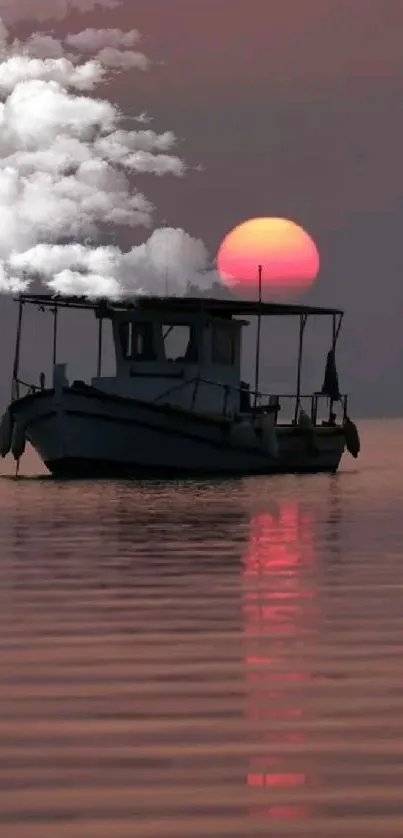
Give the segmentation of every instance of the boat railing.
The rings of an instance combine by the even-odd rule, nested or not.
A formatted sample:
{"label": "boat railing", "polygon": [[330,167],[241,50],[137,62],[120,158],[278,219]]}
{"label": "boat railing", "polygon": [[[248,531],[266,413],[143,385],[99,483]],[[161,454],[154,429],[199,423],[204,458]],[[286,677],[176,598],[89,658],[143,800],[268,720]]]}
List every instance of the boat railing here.
{"label": "boat railing", "polygon": [[[216,386],[223,391],[222,416],[229,416],[228,405],[230,394],[237,393],[240,397],[240,412],[251,415],[256,415],[268,412],[274,413],[276,424],[283,424],[282,418],[289,420],[283,423],[289,424],[290,420],[296,422],[301,408],[309,415],[313,425],[334,423],[330,415],[329,399],[328,395],[318,392],[307,394],[267,393],[257,392],[241,386],[235,387],[199,376],[195,376],[174,385],[155,398],[155,402],[165,401],[172,394],[189,387],[193,387],[191,401],[191,406],[194,410],[200,385]],[[341,394],[339,399],[342,409],[343,422],[347,415],[348,398],[347,394]],[[327,408],[326,413],[321,411],[322,406]]]}
{"label": "boat railing", "polygon": [[[319,392],[307,394],[290,394],[286,393],[274,394],[257,393],[257,412],[263,412],[270,410],[276,413],[276,420],[280,425],[282,416],[296,420],[300,409],[304,410],[309,416],[313,425],[321,424],[329,419],[329,408],[335,405],[334,401],[331,406],[328,395]],[[343,422],[347,417],[348,398],[347,394],[341,394],[338,401],[341,405]],[[251,393],[252,397],[256,394]]]}
{"label": "boat railing", "polygon": [[[297,421],[299,410],[303,409],[310,417],[312,424],[316,426],[331,421],[328,396],[320,392],[309,394],[270,393],[256,392],[245,386],[235,387],[199,376],[195,376],[189,379],[183,379],[155,398],[154,402],[165,401],[170,395],[187,387],[193,387],[190,406],[194,410],[200,385],[219,387],[223,394],[222,409],[222,415],[226,418],[229,414],[228,406],[230,395],[234,393],[240,396],[240,410],[241,414],[256,415],[269,412],[274,413],[276,424],[286,424]],[[18,399],[24,395],[34,394],[44,388],[16,377],[13,381],[13,389],[12,400]],[[343,422],[347,416],[348,399],[347,394],[341,394],[340,399]],[[21,392],[20,388],[24,388],[25,392]],[[326,406],[327,410],[322,409]]]}
{"label": "boat railing", "polygon": [[[41,387],[37,385],[26,382],[19,378],[14,378],[12,383],[13,385],[12,399],[15,400],[20,398],[24,395],[30,395],[40,391]],[[25,392],[21,392],[20,388],[24,388]]]}

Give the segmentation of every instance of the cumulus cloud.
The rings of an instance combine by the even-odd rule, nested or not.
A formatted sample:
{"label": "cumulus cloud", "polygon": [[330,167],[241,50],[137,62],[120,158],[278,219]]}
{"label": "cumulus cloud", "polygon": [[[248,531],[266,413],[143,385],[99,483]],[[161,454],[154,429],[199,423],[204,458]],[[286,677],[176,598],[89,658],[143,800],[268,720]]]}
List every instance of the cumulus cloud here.
{"label": "cumulus cloud", "polygon": [[[133,293],[185,293],[189,284],[206,289],[217,275],[210,270],[208,254],[203,244],[180,229],[166,227],[154,230],[144,243],[124,253],[116,244],[119,228],[152,227],[154,208],[142,190],[133,185],[133,177],[149,175],[183,177],[187,167],[176,151],[177,141],[173,131],[158,132],[142,127],[132,131],[124,127],[124,116],[115,104],[94,95],[94,90],[111,72],[148,68],[148,60],[136,49],[141,39],[138,31],[84,29],[59,41],[52,34],[35,32],[23,42],[13,40],[4,24],[0,28],[0,184],[0,291],[18,292],[39,277],[54,292],[116,297]],[[96,6],[95,0],[29,1],[29,7],[38,19],[63,16],[73,9],[88,11]],[[15,18],[14,2],[19,7],[18,17],[28,17],[24,3],[0,0],[0,12]],[[148,123],[149,117],[143,113],[134,118],[140,123]],[[114,241],[112,246],[100,246],[101,240]],[[97,5],[113,5],[107,0]]]}
{"label": "cumulus cloud", "polygon": [[68,35],[65,40],[66,44],[75,48],[82,52],[87,52],[92,54],[104,48],[108,47],[120,49],[123,48],[131,49],[139,43],[141,39],[139,31],[135,29],[125,32],[119,29],[109,29],[99,30],[92,28],[88,28],[78,33]]}
{"label": "cumulus cloud", "polygon": [[77,11],[84,14],[101,8],[114,9],[120,4],[120,0],[0,0],[0,16],[7,22],[12,23],[23,20],[30,21],[43,22],[47,20],[63,20],[71,11]]}
{"label": "cumulus cloud", "polygon": [[70,269],[66,269],[53,276],[49,281],[49,286],[56,294],[64,296],[75,295],[84,296],[90,299],[97,299],[101,298],[114,299],[119,299],[122,295],[122,290],[118,280],[110,276],[104,276],[100,274],[92,274],[88,272],[84,274]]}
{"label": "cumulus cloud", "polygon": [[65,57],[65,53],[63,45],[59,40],[48,34],[34,33],[24,42],[15,39],[10,46],[9,52],[18,55],[28,55],[32,58],[43,58],[41,59],[51,58],[55,59]]}
{"label": "cumulus cloud", "polygon": [[102,81],[106,71],[98,61],[89,61],[76,67],[67,58],[47,58],[43,60],[26,56],[13,56],[0,64],[0,93],[11,93],[20,82],[35,80],[56,81],[65,86],[73,87],[80,90],[90,90]]}
{"label": "cumulus cloud", "polygon": [[40,244],[21,254],[11,254],[10,267],[16,276],[23,276],[27,274],[42,276],[53,291],[63,294],[83,294],[90,297],[99,296],[108,291],[107,296],[118,297],[123,295],[153,293],[162,295],[166,293],[185,294],[189,285],[194,285],[202,290],[210,287],[215,276],[214,271],[208,269],[209,263],[208,253],[202,241],[195,239],[181,229],[167,228],[155,229],[146,242],[133,248],[127,252],[122,252],[117,246],[104,246],[89,248],[81,244],[54,245]]}
{"label": "cumulus cloud", "polygon": [[120,69],[124,70],[137,69],[145,71],[149,66],[149,61],[143,53],[130,50],[123,51],[112,47],[105,47],[96,54],[96,60],[106,67]]}
{"label": "cumulus cloud", "polygon": [[128,70],[136,68],[144,71],[148,69],[150,65],[148,58],[141,52],[133,49],[140,41],[141,37],[138,31],[134,29],[127,32],[117,29],[96,30],[89,28],[74,35],[69,35],[65,40],[65,44],[82,54],[89,53],[97,59],[104,67]]}

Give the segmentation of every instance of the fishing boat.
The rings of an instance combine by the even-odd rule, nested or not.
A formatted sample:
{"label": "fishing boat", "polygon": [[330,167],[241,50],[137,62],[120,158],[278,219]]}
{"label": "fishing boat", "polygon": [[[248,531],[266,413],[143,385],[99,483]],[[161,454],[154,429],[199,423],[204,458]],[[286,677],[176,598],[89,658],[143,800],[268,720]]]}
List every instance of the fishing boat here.
{"label": "fishing boat", "polygon": [[[53,476],[65,478],[235,475],[318,472],[336,472],[345,448],[356,458],[361,447],[357,429],[348,416],[347,395],[340,394],[334,354],[344,313],[340,310],[299,305],[197,297],[160,297],[142,296],[129,300],[112,301],[27,293],[17,296],[18,319],[10,403],[0,423],[0,453],[4,458],[10,451],[18,463],[29,441]],[[300,331],[295,392],[291,394],[262,393],[259,388],[260,333],[262,318],[293,317]],[[58,359],[58,317],[64,309],[86,310],[98,320],[97,373],[88,383],[81,380],[69,381],[67,364]],[[19,374],[23,317],[26,306],[53,313],[52,382],[47,386],[43,372],[34,383],[23,382]],[[301,392],[304,333],[308,318],[327,317],[331,325],[324,384],[321,390],[307,395]],[[250,322],[244,318],[257,318],[255,387],[241,380],[242,334]],[[103,323],[111,322],[116,371],[112,376],[103,375]]]}

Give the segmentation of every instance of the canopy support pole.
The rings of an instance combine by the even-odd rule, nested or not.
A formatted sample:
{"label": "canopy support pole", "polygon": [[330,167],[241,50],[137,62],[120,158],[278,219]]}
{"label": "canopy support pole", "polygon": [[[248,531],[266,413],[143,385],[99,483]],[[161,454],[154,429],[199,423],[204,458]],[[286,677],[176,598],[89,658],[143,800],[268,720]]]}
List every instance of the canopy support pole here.
{"label": "canopy support pole", "polygon": [[300,315],[299,340],[298,354],[297,371],[296,396],[294,419],[294,423],[297,424],[298,415],[300,406],[301,392],[302,365],[303,355],[303,345],[304,333],[307,320],[307,315]]}
{"label": "canopy support pole", "polygon": [[19,398],[19,384],[18,379],[19,371],[20,349],[21,344],[22,322],[23,309],[24,303],[20,299],[19,303],[18,320],[17,325],[16,340],[14,357],[13,370],[11,389],[11,399],[12,401]]}
{"label": "canopy support pole", "polygon": [[57,353],[57,337],[58,315],[58,307],[56,302],[53,312],[53,318],[54,316],[53,325],[53,345],[52,362],[54,367],[56,363]]}
{"label": "canopy support pole", "polygon": [[103,330],[103,318],[100,316],[98,326],[98,342],[97,365],[97,375],[98,379],[101,375],[102,365],[102,352]]}
{"label": "canopy support pole", "polygon": [[[341,321],[337,328],[336,321],[336,316],[334,313],[332,316],[332,348],[335,358],[335,351],[337,340],[338,334],[340,329]],[[332,420],[333,408],[334,403],[333,399],[329,399],[329,415],[328,420],[330,424]]]}
{"label": "canopy support pole", "polygon": [[[259,310],[257,321],[256,353],[255,362],[255,382],[254,405],[254,409],[256,410],[258,394],[259,380],[260,352],[261,321],[261,313]],[[262,301],[262,265],[258,265],[259,297],[259,305]]]}

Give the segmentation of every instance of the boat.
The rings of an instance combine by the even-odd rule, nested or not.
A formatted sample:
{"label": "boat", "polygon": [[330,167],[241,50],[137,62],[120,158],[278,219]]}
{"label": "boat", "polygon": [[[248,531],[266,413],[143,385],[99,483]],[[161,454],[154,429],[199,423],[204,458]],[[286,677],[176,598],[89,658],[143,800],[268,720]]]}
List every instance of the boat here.
{"label": "boat", "polygon": [[[340,310],[299,305],[201,297],[139,296],[133,299],[113,301],[26,293],[18,295],[18,319],[10,403],[0,423],[0,454],[4,457],[11,451],[18,464],[29,441],[51,474],[60,478],[159,477],[336,472],[346,448],[356,458],[361,447],[357,427],[348,416],[347,395],[340,394],[334,355],[344,313]],[[262,318],[291,317],[299,324],[299,347],[294,394],[262,393],[259,389],[260,332]],[[87,310],[98,322],[97,374],[88,382],[68,379],[68,366],[57,358],[58,314],[64,309]],[[19,374],[23,315],[26,305],[53,312],[52,382],[48,387],[42,372],[35,383],[23,382]],[[308,318],[328,317],[332,326],[323,388],[307,395],[301,392],[304,331]],[[246,318],[257,318],[255,387],[241,380],[242,335],[249,322]],[[116,370],[113,376],[103,375],[103,323],[111,322]]]}

